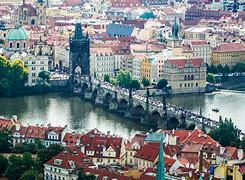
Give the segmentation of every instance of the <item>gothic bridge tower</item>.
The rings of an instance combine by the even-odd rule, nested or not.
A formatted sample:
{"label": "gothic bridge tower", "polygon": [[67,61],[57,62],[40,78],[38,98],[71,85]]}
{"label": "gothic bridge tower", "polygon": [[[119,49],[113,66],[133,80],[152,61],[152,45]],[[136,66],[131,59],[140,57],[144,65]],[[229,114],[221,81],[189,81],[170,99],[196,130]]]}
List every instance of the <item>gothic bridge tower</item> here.
{"label": "gothic bridge tower", "polygon": [[89,75],[90,73],[90,42],[89,38],[88,33],[85,35],[83,35],[81,24],[82,23],[76,23],[75,27],[75,31],[73,36],[69,39],[70,48],[69,57],[69,65],[70,79],[73,84],[76,73],[76,71],[75,71],[79,66],[80,71],[79,75]]}

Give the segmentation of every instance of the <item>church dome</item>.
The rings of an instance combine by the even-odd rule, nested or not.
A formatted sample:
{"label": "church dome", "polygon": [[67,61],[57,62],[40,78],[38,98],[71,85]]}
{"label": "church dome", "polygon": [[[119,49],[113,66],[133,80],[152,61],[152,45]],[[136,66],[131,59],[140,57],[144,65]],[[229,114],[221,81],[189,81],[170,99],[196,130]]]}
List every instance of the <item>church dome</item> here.
{"label": "church dome", "polygon": [[11,41],[26,40],[28,39],[28,35],[27,32],[24,27],[17,27],[16,25],[16,27],[8,32],[7,36],[7,40]]}

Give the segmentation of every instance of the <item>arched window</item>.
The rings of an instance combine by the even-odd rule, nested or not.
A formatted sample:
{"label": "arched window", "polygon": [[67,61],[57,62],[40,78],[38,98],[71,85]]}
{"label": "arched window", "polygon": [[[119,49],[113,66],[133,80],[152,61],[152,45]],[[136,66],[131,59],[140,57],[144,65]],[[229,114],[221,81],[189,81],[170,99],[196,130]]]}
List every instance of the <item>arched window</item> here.
{"label": "arched window", "polygon": [[194,75],[192,73],[191,77],[191,80],[194,80]]}
{"label": "arched window", "polygon": [[32,19],[31,21],[31,25],[35,25],[35,19]]}

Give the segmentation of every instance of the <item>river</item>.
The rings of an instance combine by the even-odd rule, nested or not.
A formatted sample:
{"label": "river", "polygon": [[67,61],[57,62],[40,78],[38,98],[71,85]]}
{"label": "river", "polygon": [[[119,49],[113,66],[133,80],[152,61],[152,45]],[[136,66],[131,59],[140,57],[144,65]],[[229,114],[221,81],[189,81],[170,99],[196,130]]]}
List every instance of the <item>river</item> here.
{"label": "river", "polygon": [[[46,125],[50,123],[55,126],[62,126],[67,125],[72,130],[83,132],[93,128],[97,128],[106,133],[108,130],[112,133],[120,135],[123,137],[127,138],[140,131],[145,130],[145,128],[126,119],[110,113],[100,108],[94,107],[88,102],[83,101],[78,97],[74,97],[58,94],[46,94],[48,95],[26,96],[11,98],[0,98],[0,115],[10,117],[13,115],[17,115],[18,119],[24,124],[42,124]],[[167,99],[169,103],[184,107],[195,112],[199,112],[201,107],[203,114],[214,119],[218,120],[220,114],[221,116],[231,118],[239,128],[245,131],[245,125],[244,121],[245,111],[245,93],[241,92],[225,91],[221,91],[203,95],[184,95],[172,97]],[[212,108],[217,108],[221,111],[217,113],[212,111]]]}

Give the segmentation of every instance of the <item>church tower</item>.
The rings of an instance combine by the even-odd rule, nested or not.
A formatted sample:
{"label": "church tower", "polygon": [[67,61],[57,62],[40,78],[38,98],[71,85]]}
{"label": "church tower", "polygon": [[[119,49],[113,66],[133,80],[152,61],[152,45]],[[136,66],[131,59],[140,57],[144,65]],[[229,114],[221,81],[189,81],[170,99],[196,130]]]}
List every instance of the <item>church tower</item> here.
{"label": "church tower", "polygon": [[175,16],[173,27],[172,25],[172,30],[171,37],[168,39],[167,44],[169,47],[173,48],[177,48],[181,47],[182,40],[183,39],[179,37],[179,27],[177,23],[176,17]]}
{"label": "church tower", "polygon": [[46,9],[47,7],[45,2],[43,1],[45,0],[37,0],[35,4],[35,6],[38,18],[38,24],[41,25],[46,25],[46,17],[47,19]]}
{"label": "church tower", "polygon": [[89,60],[90,54],[90,42],[88,34],[87,33],[84,37],[82,30],[81,23],[76,23],[75,27],[75,31],[74,34],[69,40],[70,47],[69,58],[70,77],[73,83],[74,81],[75,68],[80,67],[81,71],[81,75],[89,75],[90,73],[90,58]]}

